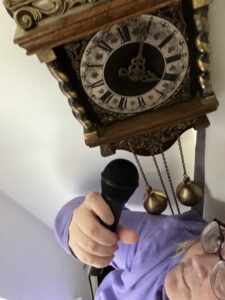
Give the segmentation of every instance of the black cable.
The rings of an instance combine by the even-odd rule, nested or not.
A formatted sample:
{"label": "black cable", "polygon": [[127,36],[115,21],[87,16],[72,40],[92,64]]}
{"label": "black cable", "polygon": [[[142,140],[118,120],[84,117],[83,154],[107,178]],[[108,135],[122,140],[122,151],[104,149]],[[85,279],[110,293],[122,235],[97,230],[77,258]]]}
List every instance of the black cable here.
{"label": "black cable", "polygon": [[90,276],[88,276],[90,287],[91,292],[92,300],[94,300],[94,293],[92,287],[91,279]]}

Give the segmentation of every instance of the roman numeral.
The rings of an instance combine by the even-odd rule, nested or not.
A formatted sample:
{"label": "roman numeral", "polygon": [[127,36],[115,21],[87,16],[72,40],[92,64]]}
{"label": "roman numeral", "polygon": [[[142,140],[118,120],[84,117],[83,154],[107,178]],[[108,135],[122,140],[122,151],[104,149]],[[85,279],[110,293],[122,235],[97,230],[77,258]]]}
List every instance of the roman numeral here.
{"label": "roman numeral", "polygon": [[142,97],[138,97],[138,102],[140,107],[142,107],[146,105],[146,104],[143,97],[141,96]]}
{"label": "roman numeral", "polygon": [[126,108],[127,104],[127,98],[123,97],[122,96],[119,104],[119,108],[124,109]]}
{"label": "roman numeral", "polygon": [[100,68],[104,66],[101,64],[90,64],[86,63],[85,65],[87,68],[91,68],[98,67]]}
{"label": "roman numeral", "polygon": [[130,41],[131,37],[130,39],[130,35],[129,30],[127,25],[123,25],[122,27],[118,28],[118,31],[124,43],[125,42]]}
{"label": "roman numeral", "polygon": [[104,102],[107,103],[111,100],[113,96],[112,92],[108,90],[100,99]]}
{"label": "roman numeral", "polygon": [[165,73],[162,79],[164,80],[171,81],[176,81],[179,76],[179,74]]}
{"label": "roman numeral", "polygon": [[102,41],[100,41],[97,45],[98,47],[109,53],[113,50],[106,42]]}
{"label": "roman numeral", "polygon": [[161,42],[158,46],[160,49],[164,47],[173,37],[175,33],[175,31],[172,33]]}
{"label": "roman numeral", "polygon": [[152,24],[152,22],[153,18],[150,18],[148,22],[148,24],[146,28],[146,35],[148,35],[148,33]]}
{"label": "roman numeral", "polygon": [[167,64],[173,62],[174,62],[181,59],[181,54],[178,54],[170,57],[168,57],[165,59]]}
{"label": "roman numeral", "polygon": [[165,96],[166,95],[162,92],[156,89],[153,89],[161,96]]}
{"label": "roman numeral", "polygon": [[104,84],[103,80],[100,80],[90,85],[91,88],[94,88],[104,85]]}

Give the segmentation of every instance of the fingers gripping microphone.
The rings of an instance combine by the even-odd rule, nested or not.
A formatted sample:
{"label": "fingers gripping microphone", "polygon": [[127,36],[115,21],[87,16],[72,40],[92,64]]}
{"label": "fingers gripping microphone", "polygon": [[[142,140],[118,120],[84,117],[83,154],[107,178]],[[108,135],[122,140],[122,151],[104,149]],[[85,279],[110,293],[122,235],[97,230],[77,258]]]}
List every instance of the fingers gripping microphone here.
{"label": "fingers gripping microphone", "polygon": [[[110,162],[105,168],[101,174],[102,197],[110,207],[114,216],[114,223],[111,225],[106,225],[105,223],[101,222],[107,228],[112,231],[116,231],[117,225],[123,208],[125,204],[136,189],[138,185],[138,178],[139,180],[138,172],[134,164],[127,160],[121,159],[117,159]],[[88,265],[84,265],[84,269],[87,274],[93,276],[97,276],[101,275],[103,269],[93,267]]]}

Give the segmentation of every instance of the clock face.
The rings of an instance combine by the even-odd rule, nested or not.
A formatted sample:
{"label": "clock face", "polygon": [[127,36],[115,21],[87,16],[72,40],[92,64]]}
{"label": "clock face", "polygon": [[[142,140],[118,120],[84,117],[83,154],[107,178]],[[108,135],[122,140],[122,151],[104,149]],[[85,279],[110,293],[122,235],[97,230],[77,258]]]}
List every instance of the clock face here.
{"label": "clock face", "polygon": [[134,19],[128,21],[120,25],[116,25],[107,30],[100,31],[90,40],[85,50],[81,60],[80,74],[83,87],[89,98],[98,105],[107,110],[119,113],[135,113],[144,111],[155,107],[165,102],[171,95],[175,93],[184,78],[188,68],[188,59],[189,61],[188,48],[185,39],[179,30],[172,24],[166,20],[152,15],[143,15]]}

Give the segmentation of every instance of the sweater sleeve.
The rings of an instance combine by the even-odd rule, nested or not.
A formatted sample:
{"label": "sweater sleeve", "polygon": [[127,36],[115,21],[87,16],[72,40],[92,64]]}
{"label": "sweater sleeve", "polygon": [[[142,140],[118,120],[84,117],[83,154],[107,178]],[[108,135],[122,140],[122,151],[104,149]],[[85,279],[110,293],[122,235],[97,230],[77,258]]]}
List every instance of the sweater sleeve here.
{"label": "sweater sleeve", "polygon": [[70,249],[68,244],[69,232],[69,227],[73,214],[74,210],[80,206],[84,200],[85,198],[84,196],[80,196],[75,198],[67,203],[61,208],[56,217],[54,227],[54,231],[56,238],[59,243],[64,249],[68,254],[74,255]]}
{"label": "sweater sleeve", "polygon": [[[132,245],[123,243],[119,241],[119,249],[115,252],[115,256],[111,264],[115,269],[129,269],[136,253],[141,248],[146,244],[146,238],[154,228],[165,216],[151,216],[145,212],[139,212],[131,211],[125,207],[122,211],[120,221],[125,226],[138,232],[140,237],[138,243]],[[74,210],[79,207],[82,203],[86,197],[77,197],[72,200],[64,205],[58,213],[55,220],[55,234],[58,241],[68,254],[74,255],[70,249],[68,243],[69,231],[69,227],[73,214]]]}
{"label": "sweater sleeve", "polygon": [[138,233],[139,239],[137,243],[133,244],[125,244],[119,241],[119,249],[115,252],[115,256],[111,264],[115,269],[130,270],[134,261],[140,250],[144,248],[148,244],[151,239],[152,234],[157,226],[167,216],[163,215],[150,215],[146,212],[140,212],[128,210],[123,210],[121,214],[120,222],[126,227],[132,229]]}

